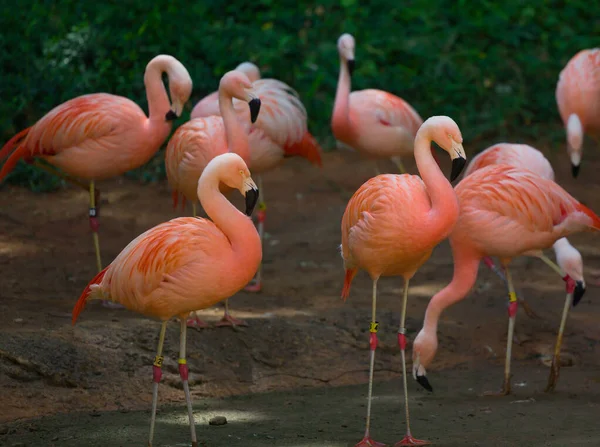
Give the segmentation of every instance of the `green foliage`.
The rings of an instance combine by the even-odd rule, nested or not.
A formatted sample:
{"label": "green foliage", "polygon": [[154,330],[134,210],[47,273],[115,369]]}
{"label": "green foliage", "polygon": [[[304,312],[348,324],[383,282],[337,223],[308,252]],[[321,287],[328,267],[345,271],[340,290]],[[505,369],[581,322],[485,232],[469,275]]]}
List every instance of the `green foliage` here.
{"label": "green foliage", "polygon": [[[274,77],[290,84],[300,93],[310,116],[309,128],[327,148],[333,146],[330,121],[339,67],[336,42],[340,34],[348,31],[356,37],[356,67],[352,89],[379,88],[393,92],[410,102],[423,117],[442,114],[452,116],[462,129],[467,149],[471,139],[487,136],[510,139],[539,138],[561,145],[565,138],[555,105],[554,91],[560,69],[578,50],[595,46],[600,29],[600,3],[579,1],[509,0],[503,2],[455,0],[408,0],[403,2],[343,0],[339,1],[237,0],[226,2],[199,0],[194,2],[174,0],[106,2],[5,0],[0,7],[0,61],[3,79],[0,83],[0,137],[3,142],[60,103],[82,94],[102,91],[130,97],[147,110],[143,78],[146,63],[159,52],[174,55],[187,67],[194,81],[194,91],[186,113],[175,125],[187,120],[192,106],[202,97],[217,88],[219,77],[245,59],[259,64],[264,77]],[[32,187],[40,182],[31,180],[33,169],[21,162],[10,180]],[[149,180],[165,175],[160,159],[133,174]]]}

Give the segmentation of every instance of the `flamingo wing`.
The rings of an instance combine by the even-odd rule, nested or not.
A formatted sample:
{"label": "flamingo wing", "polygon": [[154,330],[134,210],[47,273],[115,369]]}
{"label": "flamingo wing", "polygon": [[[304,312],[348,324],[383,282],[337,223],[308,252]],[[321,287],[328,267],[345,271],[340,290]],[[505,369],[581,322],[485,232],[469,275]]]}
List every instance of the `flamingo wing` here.
{"label": "flamingo wing", "polygon": [[408,129],[414,136],[423,122],[421,117],[411,105],[399,97],[388,92],[374,89],[366,89],[368,90],[357,91],[350,94],[350,101],[353,112],[360,116],[367,113],[371,116],[371,121],[373,120],[384,126],[401,127]]}

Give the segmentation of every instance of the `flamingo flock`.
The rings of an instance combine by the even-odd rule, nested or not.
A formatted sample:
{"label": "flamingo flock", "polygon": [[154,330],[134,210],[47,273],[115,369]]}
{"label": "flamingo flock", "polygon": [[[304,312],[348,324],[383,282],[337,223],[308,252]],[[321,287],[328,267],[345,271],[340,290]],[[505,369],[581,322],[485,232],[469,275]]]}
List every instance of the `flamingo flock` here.
{"label": "flamingo flock", "polygon": [[[170,55],[158,55],[149,62],[144,75],[149,115],[128,98],[102,93],[79,96],[55,107],[32,126],[16,134],[0,150],[0,181],[22,160],[52,172],[89,191],[89,218],[98,272],[82,292],[72,311],[73,325],[89,301],[100,300],[108,306],[120,306],[162,322],[153,366],[152,405],[148,446],[153,446],[167,322],[178,317],[180,326],[179,370],[186,401],[192,447],[198,447],[188,376],[186,343],[187,327],[209,327],[195,312],[224,301],[225,314],[217,326],[248,325],[229,314],[228,299],[242,290],[259,293],[264,287],[261,273],[266,206],[261,176],[278,168],[288,157],[299,156],[315,166],[322,166],[322,149],[308,129],[308,114],[297,91],[278,79],[262,78],[258,66],[247,61],[222,76],[217,90],[195,104],[189,121],[178,127],[166,144],[165,167],[175,210],[191,202],[192,217],[178,217],[153,227],[131,241],[107,267],[103,267],[99,239],[99,192],[94,182],[123,174],[148,162],[165,143],[192,93],[192,78],[182,63]],[[359,269],[367,272],[372,281],[372,311],[368,325],[370,353],[365,434],[355,447],[383,447],[370,436],[375,354],[378,345],[377,284],[382,276],[401,276],[404,283],[397,340],[401,355],[406,433],[394,447],[430,444],[413,436],[410,427],[406,351],[409,344],[405,325],[410,281],[436,247],[447,238],[452,249],[454,272],[451,282],[429,300],[422,326],[412,345],[412,376],[424,389],[434,390],[426,373],[438,349],[438,324],[442,311],[464,299],[475,285],[481,260],[506,283],[508,316],[506,356],[501,390],[490,395],[510,394],[512,346],[519,301],[531,313],[523,297],[517,297],[510,269],[511,260],[521,256],[538,257],[565,281],[566,295],[546,391],[554,390],[559,376],[561,344],[570,307],[577,305],[586,290],[581,253],[567,240],[572,233],[600,231],[600,217],[557,184],[552,166],[539,150],[524,144],[497,143],[481,152],[468,164],[459,125],[449,116],[432,116],[424,121],[408,102],[389,92],[373,89],[350,92],[355,61],[355,38],[345,33],[337,41],[340,69],[331,122],[334,137],[369,160],[390,159],[402,174],[379,174],[363,183],[351,197],[341,218],[341,253],[345,274],[341,298],[348,299],[352,282]],[[559,75],[555,99],[567,134],[567,150],[574,178],[580,171],[584,135],[600,139],[600,48],[577,52]],[[434,141],[453,160],[449,181],[443,174],[431,146]],[[245,210],[241,213],[227,198],[236,190],[245,197]],[[414,158],[419,176],[407,174],[402,159]],[[556,263],[543,253],[552,247],[556,255]],[[164,73],[169,78],[169,96],[161,78]],[[198,203],[208,218],[199,217]],[[258,206],[256,227],[251,217]],[[463,180],[452,186],[464,169]]]}

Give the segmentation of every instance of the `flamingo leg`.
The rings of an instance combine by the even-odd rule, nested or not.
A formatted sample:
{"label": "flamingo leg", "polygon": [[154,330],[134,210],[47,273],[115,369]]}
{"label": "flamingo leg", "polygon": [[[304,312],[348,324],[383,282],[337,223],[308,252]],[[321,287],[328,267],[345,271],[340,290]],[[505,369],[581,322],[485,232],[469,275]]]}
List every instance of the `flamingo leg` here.
{"label": "flamingo leg", "polygon": [[[34,160],[33,165],[40,169],[41,169],[51,174],[59,177],[87,191],[89,189],[89,185],[74,178],[62,172],[51,166],[41,162],[38,160]],[[100,192],[96,191],[97,196],[95,201],[98,201]]]}
{"label": "flamingo leg", "polygon": [[396,165],[399,170],[401,174],[407,174],[407,172],[400,157],[391,157],[391,159],[395,165]]}
{"label": "flamingo leg", "polygon": [[375,351],[377,347],[377,333],[379,325],[376,320],[376,306],[377,284],[378,279],[373,280],[372,311],[372,316],[369,330],[370,332],[370,361],[369,378],[368,393],[367,412],[365,433],[363,439],[354,446],[357,447],[385,447],[386,444],[374,441],[370,436],[370,424],[371,414],[372,392],[374,369]]}
{"label": "flamingo leg", "polygon": [[497,392],[487,392],[483,395],[490,396],[502,396],[510,394],[511,390],[511,386],[510,382],[511,376],[510,372],[511,368],[512,348],[518,303],[515,291],[514,290],[512,279],[510,271],[507,266],[505,270],[508,284],[509,296],[508,312],[509,318],[506,354],[503,385],[501,391]]}
{"label": "flamingo leg", "polygon": [[224,315],[220,321],[215,324],[216,327],[220,327],[229,326],[235,328],[239,326],[243,326],[247,327],[248,323],[243,320],[237,319],[231,316],[229,313],[228,299],[226,299],[224,306],[225,307],[224,311]]}
{"label": "flamingo leg", "polygon": [[197,217],[197,207],[196,202],[193,202],[192,205],[192,209],[193,217]]}
{"label": "flamingo leg", "polygon": [[158,401],[158,387],[162,374],[162,370],[163,358],[162,354],[167,324],[168,320],[162,323],[156,356],[153,363],[153,396],[150,429],[148,447],[152,447],[153,438],[155,426],[157,405]]}
{"label": "flamingo leg", "polygon": [[[263,245],[264,235],[264,224],[266,217],[266,203],[264,199],[264,191],[262,183],[262,176],[259,175],[257,179],[259,194],[258,212],[257,213],[258,231],[260,238],[261,242],[261,246]],[[262,288],[262,260],[254,279],[245,287],[245,291],[252,292],[260,292]]]}
{"label": "flamingo leg", "polygon": [[408,295],[409,280],[405,279],[404,285],[402,309],[399,329],[398,330],[398,341],[401,351],[403,374],[403,381],[406,424],[406,433],[405,437],[394,445],[394,447],[409,446],[417,446],[430,445],[430,441],[416,439],[412,436],[410,428],[409,406],[408,397],[407,377],[406,366],[405,347],[406,349],[406,331],[405,324]]}
{"label": "flamingo leg", "polygon": [[186,359],[186,334],[187,326],[185,320],[181,319],[180,351],[180,357],[178,360],[180,377],[181,377],[186,400],[187,406],[191,438],[192,442],[191,443],[192,447],[198,447],[197,439],[194,420],[191,397],[189,388],[188,377],[189,372]]}
{"label": "flamingo leg", "polygon": [[556,341],[554,353],[547,385],[545,389],[546,393],[555,389],[559,376],[560,368],[560,354],[564,330],[565,328],[568,315],[573,299],[573,293],[575,289],[575,283],[572,279],[568,284],[568,293],[567,293],[564,306],[558,333]]}

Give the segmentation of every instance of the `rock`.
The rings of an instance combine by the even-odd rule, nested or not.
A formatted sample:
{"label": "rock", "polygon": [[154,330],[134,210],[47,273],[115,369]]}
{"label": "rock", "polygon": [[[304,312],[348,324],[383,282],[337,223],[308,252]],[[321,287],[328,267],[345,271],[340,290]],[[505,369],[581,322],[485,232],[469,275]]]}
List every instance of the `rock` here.
{"label": "rock", "polygon": [[219,426],[228,424],[227,423],[227,421],[226,417],[222,416],[215,416],[209,420],[209,425]]}

